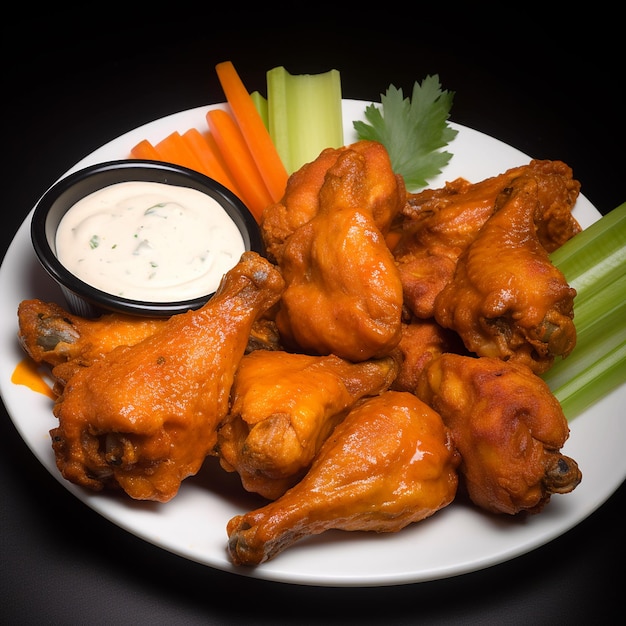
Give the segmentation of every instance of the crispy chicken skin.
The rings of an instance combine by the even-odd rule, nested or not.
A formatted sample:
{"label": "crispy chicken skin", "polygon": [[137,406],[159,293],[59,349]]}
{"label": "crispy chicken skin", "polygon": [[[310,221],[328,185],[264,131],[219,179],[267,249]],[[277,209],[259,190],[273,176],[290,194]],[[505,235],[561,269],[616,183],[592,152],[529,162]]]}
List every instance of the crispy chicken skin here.
{"label": "crispy chicken skin", "polygon": [[428,517],[454,500],[458,481],[456,469],[459,460],[447,430],[438,414],[409,392],[388,391],[365,401],[353,409],[326,440],[305,477],[295,486],[278,499],[259,509],[232,518],[227,525],[228,550],[233,563],[240,565],[256,565],[272,558],[302,538],[332,529],[352,531],[396,532],[408,525]]}
{"label": "crispy chicken skin", "polygon": [[452,277],[458,256],[473,239],[479,229],[492,214],[496,189],[501,189],[503,181],[493,178],[474,185],[461,178],[448,183],[441,189],[429,189],[410,195],[399,241],[394,249],[394,256],[397,262],[403,286],[405,305],[418,317],[424,319],[432,318],[434,299]]}
{"label": "crispy chicken skin", "polygon": [[497,198],[495,211],[458,259],[454,276],[436,297],[433,312],[438,323],[457,332],[469,350],[480,356],[489,356],[523,363],[539,374],[550,368],[556,356],[566,357],[575,346],[576,332],[573,320],[573,303],[576,291],[570,287],[561,271],[553,265],[537,234],[537,225],[542,219],[542,206],[538,200],[539,190],[535,177],[523,175],[515,179]]}
{"label": "crispy chicken skin", "polygon": [[88,365],[119,345],[134,345],[156,331],[166,320],[155,318],[140,317],[115,313],[105,314],[94,320],[75,315],[55,303],[50,303],[35,299],[21,301],[18,307],[18,338],[24,350],[36,363],[46,363],[53,366],[78,358],[84,365]]}
{"label": "crispy chicken skin", "polygon": [[107,313],[96,319],[90,319],[75,315],[55,303],[44,302],[37,299],[23,300],[18,306],[18,339],[25,352],[37,363],[46,363],[52,367],[52,375],[55,382],[54,391],[58,396],[71,376],[79,369],[90,366],[94,362],[120,345],[131,346],[153,334],[165,323],[164,319],[142,317],[112,313]]}
{"label": "crispy chicken skin", "polygon": [[285,244],[294,232],[313,218],[320,209],[320,192],[324,184],[327,173],[345,152],[354,152],[361,155],[364,164],[363,181],[359,189],[360,196],[359,201],[363,209],[371,214],[378,228],[385,234],[389,228],[391,223],[405,203],[406,195],[403,179],[394,174],[391,168],[388,153],[382,144],[374,141],[359,141],[348,146],[326,149],[313,161],[305,165],[291,175],[287,183],[285,194],[281,201],[266,208],[262,217],[261,228],[267,256],[280,265]]}
{"label": "crispy chicken skin", "polygon": [[231,393],[231,410],[218,432],[217,450],[222,467],[228,471],[237,471],[246,490],[257,493],[269,499],[276,499],[303,476],[323,442],[359,399],[378,394],[388,389],[399,368],[392,357],[355,363],[333,356],[313,356],[276,351],[257,351],[243,357],[237,370]]}
{"label": "crispy chicken skin", "polygon": [[413,318],[402,324],[402,336],[399,344],[393,353],[400,364],[398,373],[390,388],[399,391],[414,391],[421,372],[429,361],[446,352],[465,353],[462,342],[456,333],[442,327],[433,319],[424,320],[417,318]]}
{"label": "crispy chicken skin", "polygon": [[451,431],[453,440],[462,458],[458,474],[473,504],[493,513],[516,514],[523,511],[534,513],[541,511],[553,493],[570,493],[581,481],[581,473],[575,461],[559,453],[569,435],[569,428],[559,403],[545,382],[524,365],[487,357],[474,357],[452,354],[445,354],[427,364],[419,380],[416,395],[438,412]]}
{"label": "crispy chicken skin", "polygon": [[342,149],[329,148],[320,153],[317,159],[303,166],[289,177],[284,196],[280,201],[267,207],[263,212],[260,226],[267,256],[271,260],[280,264],[285,243],[298,228],[312,219],[317,213],[319,209],[319,192],[324,182],[326,172],[335,162]]}
{"label": "crispy chicken skin", "polygon": [[[295,231],[287,240],[279,263],[286,285],[276,317],[276,323],[286,350],[322,355],[333,354],[352,361],[358,361],[385,356],[397,345],[401,334],[402,286],[395,262],[376,221],[390,221],[393,210],[379,210],[380,204],[386,207],[390,201],[399,211],[405,194],[396,186],[387,191],[391,199],[384,195],[375,203],[370,201],[370,196],[379,197],[377,178],[373,176],[366,157],[358,150],[343,150],[326,173],[319,195],[319,207],[315,216]],[[384,172],[377,174],[395,179],[387,159]]]}
{"label": "crispy chicken skin", "polygon": [[398,264],[404,290],[405,305],[417,316],[425,319],[434,316],[434,299],[452,277],[459,257],[494,213],[498,196],[521,176],[534,179],[537,185],[538,217],[535,224],[540,243],[549,253],[582,230],[571,212],[579,193],[580,183],[574,179],[571,168],[561,161],[533,160],[526,165],[510,169],[503,173],[473,184],[464,179],[457,179],[438,189],[428,189],[409,195],[402,215],[400,240],[394,248],[394,255]]}
{"label": "crispy chicken skin", "polygon": [[278,300],[284,286],[282,278],[274,266],[254,252],[246,252],[235,267],[225,275],[215,295],[201,309],[173,316],[154,333],[134,346],[120,346],[71,377],[53,409],[60,424],[50,432],[58,468],[65,479],[93,490],[101,490],[106,487],[121,487],[131,498],[166,502],[175,496],[183,479],[196,473],[216,443],[218,425],[228,412],[229,394],[236,368],[245,351],[247,339],[253,321]]}

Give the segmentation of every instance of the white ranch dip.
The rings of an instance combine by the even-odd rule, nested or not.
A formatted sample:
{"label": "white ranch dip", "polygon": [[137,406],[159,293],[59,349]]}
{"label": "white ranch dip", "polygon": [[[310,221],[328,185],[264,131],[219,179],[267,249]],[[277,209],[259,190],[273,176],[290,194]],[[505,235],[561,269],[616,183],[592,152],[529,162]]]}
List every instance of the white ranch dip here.
{"label": "white ranch dip", "polygon": [[184,300],[204,296],[215,291],[223,275],[237,263],[245,248],[241,233],[219,202],[198,190],[154,182],[123,182],[106,187],[83,198],[68,211],[59,224],[56,236],[57,257],[64,266],[83,281],[103,291],[134,300],[161,302]]}

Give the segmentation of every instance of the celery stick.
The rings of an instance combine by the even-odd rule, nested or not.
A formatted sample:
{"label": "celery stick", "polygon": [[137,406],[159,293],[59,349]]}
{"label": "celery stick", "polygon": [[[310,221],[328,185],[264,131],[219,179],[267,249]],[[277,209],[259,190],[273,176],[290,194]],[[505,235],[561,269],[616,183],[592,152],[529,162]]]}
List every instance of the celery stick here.
{"label": "celery stick", "polygon": [[574,303],[574,321],[577,333],[577,344],[568,358],[556,362],[550,370],[542,375],[559,401],[568,419],[572,419],[594,403],[605,394],[626,381],[626,202],[571,239],[551,255],[551,260],[564,274],[569,284],[578,291]]}
{"label": "celery stick", "polygon": [[625,202],[572,238],[551,254],[551,261],[562,271],[570,285],[577,290],[579,303],[588,298],[611,283],[624,273],[626,264],[626,202]]}
{"label": "celery stick", "polygon": [[625,382],[626,372],[626,341],[623,341],[588,368],[557,389],[554,394],[559,401],[567,419],[571,420],[587,409],[604,396]]}
{"label": "celery stick", "polygon": [[289,110],[287,78],[288,74],[284,67],[280,66],[268,71],[266,75],[268,99],[268,128],[273,142],[289,175],[293,172],[291,153],[291,148],[289,140],[289,127],[288,114]]}
{"label": "celery stick", "polygon": [[268,114],[268,109],[267,100],[259,91],[255,91],[250,94],[250,96],[258,112],[262,119],[265,126],[269,131]]}
{"label": "celery stick", "polygon": [[289,74],[283,66],[272,68],[267,74],[268,127],[273,141],[289,174],[297,170],[305,164],[316,159],[323,150],[330,147],[337,148],[343,145],[343,128],[340,73],[336,69],[318,74]]}
{"label": "celery stick", "polygon": [[[577,343],[571,354],[564,359],[559,360],[541,377],[546,381],[553,391],[557,391],[562,387],[567,385],[569,381],[583,372],[595,363],[598,362],[618,344],[626,342],[626,288],[625,286],[619,298],[611,301],[604,298],[604,290],[598,300],[605,302],[605,310],[601,312],[594,318],[588,318],[584,325],[579,324],[577,332]],[[624,376],[626,380],[626,371]]]}
{"label": "celery stick", "polygon": [[[626,264],[622,267],[621,274],[610,283],[594,292],[593,297],[587,296],[587,290],[583,290],[574,300],[574,321],[577,331],[577,335],[579,342],[589,327],[601,324],[605,326],[604,332],[608,334],[618,330],[620,326],[626,328]],[[615,309],[622,310],[622,317],[615,316]],[[603,323],[603,319],[610,316],[614,321]]]}

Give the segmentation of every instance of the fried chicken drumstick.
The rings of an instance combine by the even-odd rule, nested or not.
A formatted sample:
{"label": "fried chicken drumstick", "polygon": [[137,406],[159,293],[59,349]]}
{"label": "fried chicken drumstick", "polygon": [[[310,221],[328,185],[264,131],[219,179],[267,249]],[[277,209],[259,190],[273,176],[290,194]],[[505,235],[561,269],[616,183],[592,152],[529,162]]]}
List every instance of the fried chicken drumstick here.
{"label": "fried chicken drumstick", "polygon": [[413,318],[402,323],[402,338],[393,353],[400,364],[398,373],[390,388],[397,391],[414,391],[421,372],[429,361],[446,352],[464,353],[465,349],[459,337],[454,332],[444,328],[431,319],[425,320],[418,318]]}
{"label": "fried chicken drumstick", "polygon": [[133,346],[119,346],[88,367],[80,369],[71,377],[53,409],[60,424],[50,432],[58,468],[65,479],[93,490],[101,490],[106,487],[121,487],[131,498],[166,502],[176,494],[183,479],[196,473],[216,443],[218,425],[228,412],[229,394],[235,371],[244,353],[250,329],[255,319],[278,300],[285,284],[275,266],[254,252],[245,252],[235,267],[226,274],[214,296],[201,309],[170,317],[156,332]]}
{"label": "fried chicken drumstick", "polygon": [[545,382],[524,365],[487,357],[471,357],[447,353],[429,362],[421,374],[416,392],[421,399],[438,412],[451,431],[453,440],[462,458],[459,474],[472,502],[483,509],[496,513],[516,514],[522,511],[538,513],[550,499],[551,494],[571,492],[581,481],[581,473],[575,461],[559,452],[569,435],[569,427],[559,403]]}
{"label": "fried chicken drumstick", "polygon": [[537,187],[537,204],[535,225],[539,242],[548,252],[552,252],[582,229],[571,213],[580,189],[580,183],[574,179],[572,169],[561,161],[531,160],[528,164],[510,169],[503,173],[475,183],[459,178],[438,189],[428,189],[408,195],[408,200],[402,213],[401,236],[394,250],[403,285],[405,305],[419,318],[431,318],[434,314],[434,302],[437,295],[452,278],[459,257],[475,239],[480,230],[495,212],[497,197],[521,176],[535,180]]}
{"label": "fried chicken drumstick", "polygon": [[276,499],[303,476],[324,441],[355,403],[363,397],[376,395],[388,389],[398,370],[397,362],[390,357],[353,363],[332,355],[318,356],[260,350],[243,357],[237,370],[231,393],[231,410],[219,429],[217,449],[222,467],[229,471],[237,471],[246,490],[255,492],[269,499]]}
{"label": "fried chicken drumstick", "polygon": [[539,201],[540,189],[535,177],[523,175],[512,181],[510,186],[498,195],[495,211],[458,259],[453,277],[435,298],[434,313],[438,323],[457,332],[469,350],[480,356],[489,356],[523,363],[539,374],[550,368],[556,356],[566,357],[574,348],[576,341],[573,306],[576,291],[569,286],[564,275],[552,262],[538,235],[538,225],[542,220],[542,206]]}
{"label": "fried chicken drumstick", "polygon": [[266,561],[304,537],[319,534],[331,529],[396,532],[408,525],[430,516],[454,500],[458,479],[456,471],[458,458],[448,432],[439,415],[409,392],[387,391],[362,403],[352,410],[325,442],[305,477],[278,499],[259,509],[231,519],[227,526],[229,555],[235,564],[254,565]]}

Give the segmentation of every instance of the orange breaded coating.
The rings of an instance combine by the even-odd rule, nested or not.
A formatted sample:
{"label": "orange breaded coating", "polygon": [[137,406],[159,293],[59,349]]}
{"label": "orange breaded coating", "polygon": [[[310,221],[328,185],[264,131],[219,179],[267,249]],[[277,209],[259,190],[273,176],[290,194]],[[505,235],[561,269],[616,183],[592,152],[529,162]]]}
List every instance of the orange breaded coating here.
{"label": "orange breaded coating", "polygon": [[524,365],[493,358],[445,354],[427,364],[420,378],[416,393],[423,401],[440,413],[445,424],[450,428],[454,442],[462,458],[459,473],[470,498],[477,506],[495,513],[515,514],[524,511],[535,513],[543,508],[553,493],[569,493],[580,483],[581,473],[575,461],[560,452],[569,435],[569,427],[559,403],[545,382]]}
{"label": "orange breaded coating", "polygon": [[537,373],[548,371],[556,356],[566,357],[574,348],[576,341],[573,306],[576,291],[569,286],[563,274],[552,262],[537,233],[543,216],[539,186],[534,176],[520,175],[498,196],[494,213],[459,257],[453,277],[437,296],[434,303],[434,314],[438,323],[457,332],[468,350],[480,356],[489,356],[523,363]]}
{"label": "orange breaded coating", "polygon": [[254,252],[245,252],[235,267],[226,274],[214,296],[201,309],[173,316],[153,334],[131,347],[120,346],[89,366],[78,371],[71,377],[53,409],[60,424],[50,432],[58,469],[67,480],[96,491],[106,488],[122,488],[131,498],[166,502],[175,496],[183,479],[196,473],[217,442],[217,427],[228,411],[230,389],[236,368],[245,351],[250,330],[254,320],[277,301],[284,286],[281,276],[274,266]]}
{"label": "orange breaded coating", "polygon": [[458,479],[456,471],[458,458],[448,432],[439,415],[410,392],[387,391],[362,403],[352,410],[325,442],[305,477],[278,499],[259,509],[233,518],[227,525],[229,555],[236,565],[253,565],[267,561],[306,536],[319,534],[331,529],[353,531],[396,532],[410,524],[425,519],[450,503],[455,497]]}
{"label": "orange breaded coating", "polygon": [[399,372],[392,384],[391,388],[398,391],[407,391],[414,392],[417,382],[422,371],[429,361],[446,352],[465,353],[464,347],[457,334],[442,327],[432,319],[424,320],[417,318],[413,318],[402,324],[402,337],[394,353],[400,363]]}
{"label": "orange breaded coating", "polygon": [[355,362],[385,356],[397,345],[401,335],[402,287],[394,259],[377,224],[390,221],[394,211],[389,207],[401,208],[405,195],[401,184],[381,185],[380,180],[397,181],[387,156],[383,171],[373,176],[366,156],[357,149],[341,150],[336,161],[328,170],[319,193],[319,207],[315,216],[296,230],[287,240],[279,263],[286,285],[276,317],[276,323],[284,344],[288,350],[322,355],[333,354]]}
{"label": "orange breaded coating", "polygon": [[361,208],[372,216],[377,226],[383,233],[387,232],[391,223],[404,205],[406,193],[403,180],[391,171],[388,153],[381,143],[373,141],[359,141],[348,146],[326,149],[313,161],[304,165],[289,177],[284,197],[277,203],[266,208],[262,215],[261,226],[262,234],[268,257],[280,265],[284,246],[291,235],[314,217],[320,209],[320,193],[329,169],[335,164],[340,156],[349,151],[362,155],[364,166],[364,182],[359,188]]}
{"label": "orange breaded coating", "polygon": [[165,319],[133,316],[119,313],[105,313],[97,318],[86,318],[73,314],[57,304],[36,299],[23,300],[18,306],[18,338],[25,352],[37,363],[46,363],[53,366],[78,358],[82,366],[87,366],[119,345],[134,345],[153,333],[165,323]]}
{"label": "orange breaded coating", "polygon": [[426,319],[434,316],[434,299],[452,278],[459,257],[475,239],[480,230],[495,212],[497,197],[520,177],[532,178],[537,183],[537,218],[535,222],[539,242],[550,253],[582,229],[571,213],[580,189],[580,183],[574,179],[571,168],[561,161],[531,160],[528,164],[510,169],[503,173],[475,183],[459,178],[438,189],[428,189],[409,195],[400,223],[402,228],[400,240],[394,249],[404,289],[405,305],[418,317]]}
{"label": "orange breaded coating", "polygon": [[324,441],[360,398],[378,394],[388,389],[398,370],[397,362],[392,357],[353,363],[335,356],[313,356],[275,351],[271,352],[260,350],[243,357],[237,370],[231,393],[231,410],[218,432],[217,452],[224,469],[237,471],[246,490],[255,492],[269,499],[276,499],[303,476]]}

